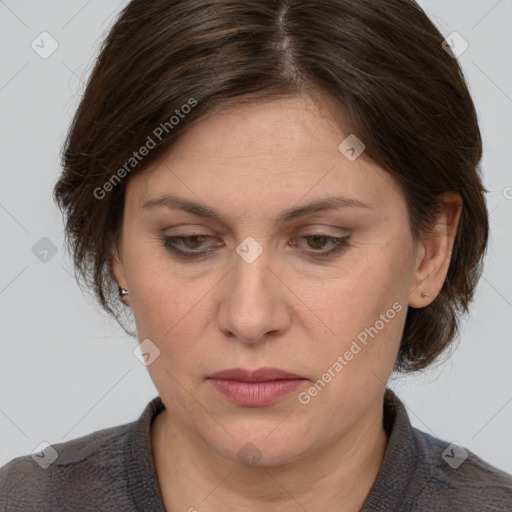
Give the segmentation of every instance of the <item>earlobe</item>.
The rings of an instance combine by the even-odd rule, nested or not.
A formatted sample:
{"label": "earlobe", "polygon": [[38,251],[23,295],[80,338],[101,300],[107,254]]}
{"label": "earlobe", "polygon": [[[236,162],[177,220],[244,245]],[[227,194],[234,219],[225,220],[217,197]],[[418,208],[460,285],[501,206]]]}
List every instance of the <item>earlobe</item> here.
{"label": "earlobe", "polygon": [[414,277],[409,296],[408,305],[415,308],[425,307],[431,303],[439,293],[445,281],[450,264],[455,239],[462,209],[462,198],[457,192],[446,192],[440,196],[441,208],[438,220],[430,233],[426,234],[420,243],[415,266]]}
{"label": "earlobe", "polygon": [[112,253],[110,262],[111,268],[114,278],[118,285],[120,290],[120,297],[121,301],[128,306],[128,300],[126,296],[127,294],[121,292],[121,290],[125,290],[127,287],[125,271],[124,264],[117,248],[115,248]]}

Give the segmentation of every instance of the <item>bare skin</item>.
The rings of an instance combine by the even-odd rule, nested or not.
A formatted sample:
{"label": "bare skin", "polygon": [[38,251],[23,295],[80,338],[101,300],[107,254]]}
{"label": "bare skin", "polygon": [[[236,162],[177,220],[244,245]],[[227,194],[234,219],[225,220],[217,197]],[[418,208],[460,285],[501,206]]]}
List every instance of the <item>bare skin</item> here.
{"label": "bare skin", "polygon": [[[447,273],[462,202],[456,193],[445,193],[443,211],[434,233],[416,242],[411,235],[405,201],[397,181],[363,155],[351,162],[337,148],[347,136],[337,125],[328,101],[317,103],[312,97],[298,96],[284,100],[234,107],[215,114],[194,126],[150,169],[133,177],[128,184],[120,245],[113,255],[115,280],[130,292],[125,301],[133,310],[140,340],[150,339],[161,353],[147,368],[166,408],[154,421],[151,438],[156,471],[166,510],[208,512],[226,510],[293,512],[307,510],[357,511],[361,508],[379,472],[388,440],[382,423],[383,394],[397,356],[408,307],[426,307],[440,291]],[[232,402],[210,384],[209,375],[228,368],[254,369],[271,366],[304,376],[303,386],[269,406],[247,407]],[[335,195],[356,199],[369,207],[348,206],[309,214],[286,221],[275,222],[280,212]],[[170,193],[217,210],[224,220],[215,220],[165,206],[143,207],[148,201]],[[334,364],[368,326],[378,326],[378,332],[335,373]],[[161,243],[164,236],[199,237],[174,240],[174,245],[185,252],[203,252],[202,257],[187,260],[177,256]],[[235,249],[252,236],[263,252],[249,264]],[[335,247],[329,237],[350,237],[348,246],[329,256],[317,255]],[[313,396],[307,391],[330,370],[331,380]],[[240,458],[250,442],[258,454],[250,464]]]}

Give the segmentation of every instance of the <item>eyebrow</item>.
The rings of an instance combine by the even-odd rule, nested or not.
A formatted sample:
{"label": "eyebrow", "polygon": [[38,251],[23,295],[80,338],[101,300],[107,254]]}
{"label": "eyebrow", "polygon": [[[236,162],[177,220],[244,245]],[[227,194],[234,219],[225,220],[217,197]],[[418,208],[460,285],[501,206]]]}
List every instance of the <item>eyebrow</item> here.
{"label": "eyebrow", "polygon": [[[371,206],[353,198],[338,196],[332,196],[308,204],[297,208],[293,208],[285,210],[278,214],[275,220],[276,224],[293,220],[311,214],[319,212],[344,208],[356,208],[371,209]],[[214,220],[227,224],[229,224],[218,211],[208,206],[188,200],[172,194],[167,194],[150,200],[143,204],[143,209],[151,209],[159,207],[166,207],[173,210],[182,210],[195,215]]]}

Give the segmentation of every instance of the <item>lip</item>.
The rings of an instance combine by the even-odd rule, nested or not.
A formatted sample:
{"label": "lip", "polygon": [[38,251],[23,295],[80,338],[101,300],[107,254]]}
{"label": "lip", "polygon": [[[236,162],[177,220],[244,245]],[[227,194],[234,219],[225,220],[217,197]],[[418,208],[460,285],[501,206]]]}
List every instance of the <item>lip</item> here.
{"label": "lip", "polygon": [[223,394],[230,401],[238,405],[250,407],[260,407],[274,404],[282,398],[296,390],[305,383],[307,379],[299,375],[275,368],[262,368],[255,370],[247,370],[239,368],[235,368],[214,373],[208,377],[213,387]]}
{"label": "lip", "polygon": [[245,382],[265,382],[278,380],[301,379],[305,379],[305,377],[276,368],[271,368],[265,367],[254,370],[247,370],[240,368],[236,368],[225,370],[211,374],[208,378],[212,379],[231,380]]}

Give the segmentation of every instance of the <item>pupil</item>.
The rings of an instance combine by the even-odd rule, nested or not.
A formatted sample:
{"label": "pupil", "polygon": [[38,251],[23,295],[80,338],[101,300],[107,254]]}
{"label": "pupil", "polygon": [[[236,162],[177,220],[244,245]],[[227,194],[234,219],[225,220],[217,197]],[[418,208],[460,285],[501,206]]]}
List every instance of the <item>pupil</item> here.
{"label": "pupil", "polygon": [[[326,237],[324,236],[315,236],[311,237],[316,242],[318,242],[320,240],[325,240]],[[315,248],[320,248],[325,244],[323,243],[322,243],[318,245],[315,245]]]}
{"label": "pupil", "polygon": [[189,244],[193,247],[191,248],[198,248],[196,247],[200,246],[201,242],[200,238],[205,238],[198,235],[194,236],[190,236],[185,238],[184,240],[187,246],[188,244],[189,246],[188,241],[192,240],[196,242],[199,242],[199,244],[194,245],[194,242],[191,243],[193,244]]}

